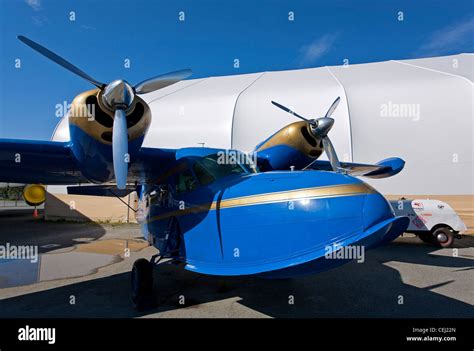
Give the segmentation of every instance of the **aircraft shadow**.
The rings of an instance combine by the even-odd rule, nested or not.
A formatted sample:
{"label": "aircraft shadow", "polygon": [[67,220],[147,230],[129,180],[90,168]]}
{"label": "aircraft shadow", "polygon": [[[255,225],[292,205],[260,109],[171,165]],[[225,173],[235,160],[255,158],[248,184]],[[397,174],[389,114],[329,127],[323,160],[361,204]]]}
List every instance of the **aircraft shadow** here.
{"label": "aircraft shadow", "polygon": [[[39,210],[39,218],[32,218],[33,208],[17,210],[8,210],[0,211],[0,243],[10,243],[10,245],[31,245],[38,246],[39,253],[46,253],[50,251],[65,248],[70,248],[77,244],[82,243],[84,238],[88,241],[98,240],[105,235],[106,231],[100,224],[95,223],[85,216],[80,215],[80,222],[56,221],[43,221],[42,216],[43,210]],[[67,206],[63,202],[61,206]],[[78,214],[75,218],[79,218]]]}
{"label": "aircraft shadow", "polygon": [[[299,317],[305,318],[334,317],[347,318],[473,318],[474,307],[469,304],[433,291],[440,286],[451,284],[452,279],[439,277],[440,284],[420,288],[404,283],[399,272],[384,263],[390,262],[449,268],[453,271],[473,270],[473,260],[461,257],[430,255],[436,249],[425,244],[396,242],[366,253],[366,263],[352,262],[336,269],[313,276],[288,280],[266,280],[253,277],[220,277],[206,276],[186,271],[174,265],[163,265],[155,271],[155,300],[151,309],[139,313],[131,307],[129,296],[130,273],[123,273],[6,299],[0,301],[0,318],[86,318],[117,318],[147,316],[154,313],[180,311],[179,316],[228,316],[228,306],[223,310],[210,306],[196,308],[200,304],[229,299],[237,299],[234,303],[271,317],[288,318]],[[70,305],[68,298],[73,294],[76,298],[76,305]],[[182,297],[186,300],[184,305],[179,304]],[[403,304],[398,303],[403,296]]]}

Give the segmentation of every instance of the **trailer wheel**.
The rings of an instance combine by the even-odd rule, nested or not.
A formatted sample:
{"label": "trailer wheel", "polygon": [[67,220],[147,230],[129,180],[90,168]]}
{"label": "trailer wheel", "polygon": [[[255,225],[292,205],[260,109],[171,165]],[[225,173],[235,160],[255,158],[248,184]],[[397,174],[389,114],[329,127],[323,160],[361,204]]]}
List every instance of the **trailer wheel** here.
{"label": "trailer wheel", "polygon": [[455,237],[453,232],[447,227],[440,227],[431,232],[432,237],[436,242],[436,244],[444,248],[446,248],[451,247],[454,241]]}

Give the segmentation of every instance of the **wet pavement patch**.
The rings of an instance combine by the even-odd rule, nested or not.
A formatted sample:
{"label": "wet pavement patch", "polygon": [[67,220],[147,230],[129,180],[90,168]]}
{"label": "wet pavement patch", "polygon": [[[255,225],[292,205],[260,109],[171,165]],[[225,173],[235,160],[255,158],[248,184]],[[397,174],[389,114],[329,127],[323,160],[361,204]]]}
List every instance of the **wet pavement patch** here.
{"label": "wet pavement patch", "polygon": [[111,239],[107,240],[99,240],[76,245],[71,251],[64,252],[64,250],[52,251],[48,253],[40,254],[36,263],[29,260],[15,259],[0,259],[0,288],[20,286],[32,284],[43,281],[47,281],[85,276],[96,273],[102,267],[122,261],[122,256],[129,252],[136,252],[148,246],[147,241],[132,239]]}
{"label": "wet pavement patch", "polygon": [[35,283],[39,281],[38,276],[39,278],[40,259],[36,262],[32,263],[29,259],[0,259],[0,288],[12,287],[16,286],[27,285]]}

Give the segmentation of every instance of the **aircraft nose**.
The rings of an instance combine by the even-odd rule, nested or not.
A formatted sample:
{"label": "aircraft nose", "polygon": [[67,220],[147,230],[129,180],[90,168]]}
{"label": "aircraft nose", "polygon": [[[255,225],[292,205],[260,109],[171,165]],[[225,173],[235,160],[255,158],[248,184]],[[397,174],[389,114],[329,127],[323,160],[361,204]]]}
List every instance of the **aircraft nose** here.
{"label": "aircraft nose", "polygon": [[363,212],[363,219],[364,229],[370,228],[374,225],[383,221],[394,217],[394,213],[388,201],[378,192],[374,191],[373,193],[367,194],[364,201]]}

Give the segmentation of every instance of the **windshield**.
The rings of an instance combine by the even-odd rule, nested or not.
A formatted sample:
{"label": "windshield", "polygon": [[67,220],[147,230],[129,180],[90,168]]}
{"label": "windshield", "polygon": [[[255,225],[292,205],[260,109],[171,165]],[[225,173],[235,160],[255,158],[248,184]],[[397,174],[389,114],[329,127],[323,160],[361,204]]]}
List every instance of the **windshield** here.
{"label": "windshield", "polygon": [[229,162],[229,163],[221,163],[218,154],[214,154],[204,157],[196,162],[193,167],[195,173],[201,184],[205,185],[222,178],[234,174],[251,173],[255,173],[256,171],[252,165],[246,166],[242,164]]}

